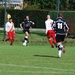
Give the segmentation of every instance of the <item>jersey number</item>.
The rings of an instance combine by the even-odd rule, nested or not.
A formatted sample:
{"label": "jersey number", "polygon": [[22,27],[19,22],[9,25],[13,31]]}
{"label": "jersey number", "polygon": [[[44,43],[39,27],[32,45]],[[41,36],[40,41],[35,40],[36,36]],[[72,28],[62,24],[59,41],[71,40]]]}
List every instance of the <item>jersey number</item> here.
{"label": "jersey number", "polygon": [[62,29],[62,23],[58,23],[58,29]]}

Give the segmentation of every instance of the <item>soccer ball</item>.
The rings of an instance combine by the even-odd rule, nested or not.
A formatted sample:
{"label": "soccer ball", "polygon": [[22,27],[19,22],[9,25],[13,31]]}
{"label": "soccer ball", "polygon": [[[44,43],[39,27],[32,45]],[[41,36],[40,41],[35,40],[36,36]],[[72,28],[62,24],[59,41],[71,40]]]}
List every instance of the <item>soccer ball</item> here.
{"label": "soccer ball", "polygon": [[67,52],[65,51],[67,50],[63,50],[63,53]]}
{"label": "soccer ball", "polygon": [[65,53],[66,52],[65,47],[64,45],[63,50],[62,52]]}

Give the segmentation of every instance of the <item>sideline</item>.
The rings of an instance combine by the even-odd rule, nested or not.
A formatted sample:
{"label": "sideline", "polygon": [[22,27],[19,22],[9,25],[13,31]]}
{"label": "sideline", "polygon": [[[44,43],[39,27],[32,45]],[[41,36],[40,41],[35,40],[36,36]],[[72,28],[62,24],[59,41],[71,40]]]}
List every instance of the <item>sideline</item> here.
{"label": "sideline", "polygon": [[[30,28],[31,31],[45,31],[45,29],[34,28]],[[15,28],[15,30],[23,30],[20,28]],[[0,28],[0,30],[4,30],[4,28]]]}

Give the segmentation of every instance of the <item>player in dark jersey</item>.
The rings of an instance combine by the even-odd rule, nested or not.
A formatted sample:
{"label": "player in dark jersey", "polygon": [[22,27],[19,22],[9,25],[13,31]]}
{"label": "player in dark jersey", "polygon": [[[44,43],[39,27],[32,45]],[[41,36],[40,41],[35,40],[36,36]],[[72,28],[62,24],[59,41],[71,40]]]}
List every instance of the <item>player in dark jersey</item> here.
{"label": "player in dark jersey", "polygon": [[68,24],[67,23],[63,18],[63,17],[62,13],[58,13],[58,17],[55,21],[54,19],[53,25],[52,25],[54,30],[56,34],[56,38],[58,49],[58,57],[60,58],[63,50],[64,53],[65,51],[65,49],[63,45],[62,44],[63,40],[64,42],[65,37],[67,34],[69,30]]}
{"label": "player in dark jersey", "polygon": [[29,16],[26,16],[26,20],[25,18],[24,20],[20,25],[20,26],[23,30],[23,31],[25,34],[24,41],[23,45],[26,46],[27,46],[29,34],[31,32],[29,30],[32,23],[34,26],[34,22],[33,22],[29,20]]}

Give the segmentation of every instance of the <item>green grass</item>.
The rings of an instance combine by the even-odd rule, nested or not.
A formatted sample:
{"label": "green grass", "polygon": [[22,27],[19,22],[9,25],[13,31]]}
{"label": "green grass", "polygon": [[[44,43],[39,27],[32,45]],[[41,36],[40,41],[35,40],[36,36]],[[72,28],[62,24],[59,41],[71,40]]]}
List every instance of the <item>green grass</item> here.
{"label": "green grass", "polygon": [[[24,35],[25,34],[19,33],[17,31],[15,41],[16,41],[13,46],[10,46],[8,41],[5,45],[4,42],[0,41],[0,75],[75,75],[75,47],[71,45],[72,46],[68,45],[66,47],[66,51],[67,49],[66,53],[62,53],[62,57],[61,58],[57,58],[57,48],[51,48],[47,41],[46,36],[45,37],[44,33],[32,33],[29,39],[30,39],[29,45],[26,47],[22,46],[22,42]],[[1,36],[0,36],[1,39],[3,37]],[[2,35],[4,34],[2,33],[1,33]]]}
{"label": "green grass", "polygon": [[74,75],[75,73],[75,52],[74,47],[69,46],[65,49],[67,49],[67,52],[65,54],[63,53],[61,58],[57,58],[57,50],[56,48],[52,48],[48,45],[43,45],[45,46],[41,45],[42,46],[36,45],[30,45],[26,47],[24,47],[21,45],[17,45],[9,46],[9,44],[4,44],[3,46],[3,42],[0,46],[0,75]]}

